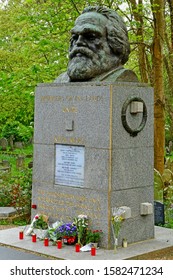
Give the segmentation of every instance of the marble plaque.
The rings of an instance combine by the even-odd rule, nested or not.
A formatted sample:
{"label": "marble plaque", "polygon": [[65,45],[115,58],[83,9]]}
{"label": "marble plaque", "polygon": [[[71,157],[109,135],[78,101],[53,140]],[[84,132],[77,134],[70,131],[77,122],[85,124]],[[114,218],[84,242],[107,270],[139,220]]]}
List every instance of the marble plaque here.
{"label": "marble plaque", "polygon": [[55,147],[56,151],[55,166],[55,184],[60,185],[79,187],[83,187],[84,185],[84,147],[82,146],[74,146],[68,145],[56,144]]}

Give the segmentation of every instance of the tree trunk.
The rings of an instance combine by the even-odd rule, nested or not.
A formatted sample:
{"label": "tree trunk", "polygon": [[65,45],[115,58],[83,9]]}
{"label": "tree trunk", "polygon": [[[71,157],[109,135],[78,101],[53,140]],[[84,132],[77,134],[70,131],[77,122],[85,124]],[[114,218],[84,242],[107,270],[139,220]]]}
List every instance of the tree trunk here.
{"label": "tree trunk", "polygon": [[153,14],[154,20],[154,28],[153,51],[153,58],[154,88],[154,166],[162,175],[164,170],[164,159],[165,137],[165,111],[164,109],[165,105],[164,92],[163,69],[163,48],[164,26],[164,20],[163,11],[164,7],[163,0],[151,0]]}
{"label": "tree trunk", "polygon": [[147,83],[149,82],[148,73],[147,62],[145,46],[144,39],[144,32],[143,13],[143,0],[138,0],[138,4],[137,5],[136,0],[130,0],[132,11],[134,18],[137,23],[136,32],[136,36],[138,44],[137,43],[138,52],[139,70],[140,70],[141,82]]}

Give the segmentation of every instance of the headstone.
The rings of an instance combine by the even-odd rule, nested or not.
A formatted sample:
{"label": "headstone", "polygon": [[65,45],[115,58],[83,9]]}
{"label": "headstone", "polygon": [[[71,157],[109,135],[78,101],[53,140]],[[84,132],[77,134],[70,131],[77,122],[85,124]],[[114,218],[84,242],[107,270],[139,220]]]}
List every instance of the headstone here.
{"label": "headstone", "polygon": [[19,149],[23,149],[23,143],[19,141],[20,142],[15,142],[14,144],[15,148]]}
{"label": "headstone", "polygon": [[2,160],[2,166],[6,167],[10,167],[10,162],[7,160]]}
{"label": "headstone", "polygon": [[[142,84],[134,83],[122,83],[118,82],[113,84],[105,83],[87,83],[51,84],[42,84],[37,87],[35,99],[35,121],[33,175],[32,204],[36,204],[38,212],[48,215],[51,222],[59,220],[66,222],[73,221],[73,218],[81,214],[88,215],[91,226],[95,229],[102,229],[104,233],[102,243],[103,247],[110,248],[114,245],[111,226],[111,207],[126,207],[131,210],[131,217],[123,222],[119,239],[120,243],[124,237],[131,243],[152,238],[154,237],[154,214],[146,215],[141,215],[140,210],[141,203],[154,204],[153,182],[153,96],[151,88]],[[130,103],[136,99],[143,102],[143,112],[130,113]],[[32,209],[32,217],[36,211]]]}
{"label": "headstone", "polygon": [[154,201],[154,215],[155,225],[164,225],[165,223],[164,207],[164,204],[160,202],[156,201]]}
{"label": "headstone", "polygon": [[8,146],[8,142],[6,138],[5,139],[4,137],[0,139],[0,146],[4,152],[5,151],[6,151]]}
{"label": "headstone", "polygon": [[25,164],[25,156],[19,155],[16,160],[16,168],[19,169],[20,169],[24,168]]}
{"label": "headstone", "polygon": [[14,148],[14,136],[12,134],[9,138],[9,145],[12,151]]}

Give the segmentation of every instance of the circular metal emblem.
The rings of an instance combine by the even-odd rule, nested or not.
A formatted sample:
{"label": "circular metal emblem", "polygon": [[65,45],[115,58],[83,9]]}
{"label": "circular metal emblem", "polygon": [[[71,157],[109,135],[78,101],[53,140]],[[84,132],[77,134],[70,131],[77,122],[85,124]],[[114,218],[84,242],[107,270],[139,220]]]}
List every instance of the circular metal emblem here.
{"label": "circular metal emblem", "polygon": [[[124,102],[122,109],[121,116],[123,126],[128,133],[133,137],[137,136],[138,133],[143,130],[144,127],[146,123],[147,117],[147,109],[144,101],[139,97],[132,97],[128,99]],[[129,106],[131,102],[132,102],[135,101],[142,102],[143,104],[143,113],[142,120],[139,126],[135,129],[133,129],[128,125],[126,115],[128,106]]]}

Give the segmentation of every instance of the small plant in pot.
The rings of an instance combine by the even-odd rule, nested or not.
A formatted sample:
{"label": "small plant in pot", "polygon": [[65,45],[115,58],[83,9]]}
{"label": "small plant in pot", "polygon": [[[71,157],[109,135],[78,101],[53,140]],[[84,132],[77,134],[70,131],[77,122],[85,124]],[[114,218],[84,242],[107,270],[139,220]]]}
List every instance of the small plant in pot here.
{"label": "small plant in pot", "polygon": [[86,235],[86,244],[93,243],[95,247],[96,246],[97,247],[99,242],[100,242],[103,232],[102,230],[92,230],[88,229]]}

